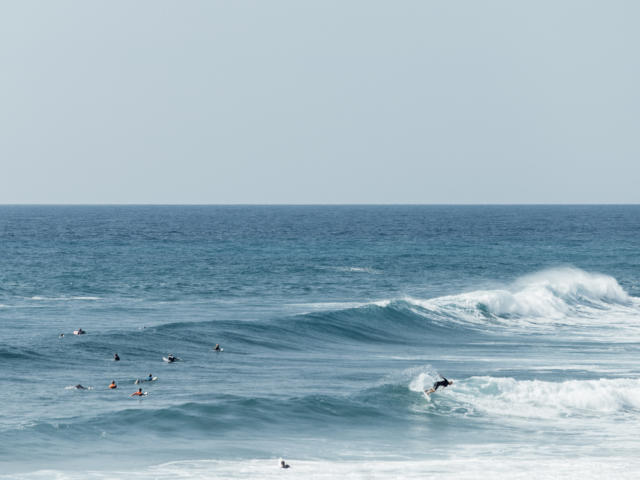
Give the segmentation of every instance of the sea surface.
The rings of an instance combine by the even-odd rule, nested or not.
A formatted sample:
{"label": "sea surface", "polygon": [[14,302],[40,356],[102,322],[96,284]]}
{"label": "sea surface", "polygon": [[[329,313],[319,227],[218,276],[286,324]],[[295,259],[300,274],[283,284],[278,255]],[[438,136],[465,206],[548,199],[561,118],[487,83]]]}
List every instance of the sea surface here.
{"label": "sea surface", "polygon": [[[0,479],[334,479],[421,479],[640,478],[640,206],[0,206]],[[422,392],[442,375],[455,383],[426,399]],[[151,373],[158,381],[140,384],[149,395],[134,399],[135,380]],[[161,359],[171,352],[182,360],[169,365]],[[292,468],[277,468],[281,456]],[[79,337],[71,333],[80,327],[88,333]]]}

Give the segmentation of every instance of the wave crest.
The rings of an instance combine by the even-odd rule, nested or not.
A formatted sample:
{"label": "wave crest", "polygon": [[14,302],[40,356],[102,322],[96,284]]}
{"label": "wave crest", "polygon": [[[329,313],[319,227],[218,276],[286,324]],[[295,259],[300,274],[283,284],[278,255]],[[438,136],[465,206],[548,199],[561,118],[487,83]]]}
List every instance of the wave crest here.
{"label": "wave crest", "polygon": [[589,323],[602,323],[600,319],[602,312],[625,315],[630,313],[637,314],[639,304],[635,298],[629,296],[613,277],[606,275],[586,272],[575,268],[564,268],[544,271],[520,278],[507,288],[492,290],[482,290],[425,300],[410,298],[404,299],[408,304],[412,305],[417,313],[431,317],[442,318],[458,323],[487,324],[487,320],[493,320],[504,325],[521,326],[527,324],[561,323],[578,324],[587,320],[596,320]]}

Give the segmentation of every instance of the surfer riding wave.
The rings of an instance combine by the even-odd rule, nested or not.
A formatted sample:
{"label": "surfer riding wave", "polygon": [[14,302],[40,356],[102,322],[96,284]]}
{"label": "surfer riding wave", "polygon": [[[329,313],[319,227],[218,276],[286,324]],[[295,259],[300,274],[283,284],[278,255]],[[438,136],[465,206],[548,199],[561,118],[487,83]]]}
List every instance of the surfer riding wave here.
{"label": "surfer riding wave", "polygon": [[424,392],[427,396],[428,395],[434,392],[439,388],[442,387],[444,388],[454,383],[453,380],[449,380],[444,377],[441,375],[439,376],[443,379],[439,381],[436,381],[433,385],[429,390],[425,389],[424,388]]}

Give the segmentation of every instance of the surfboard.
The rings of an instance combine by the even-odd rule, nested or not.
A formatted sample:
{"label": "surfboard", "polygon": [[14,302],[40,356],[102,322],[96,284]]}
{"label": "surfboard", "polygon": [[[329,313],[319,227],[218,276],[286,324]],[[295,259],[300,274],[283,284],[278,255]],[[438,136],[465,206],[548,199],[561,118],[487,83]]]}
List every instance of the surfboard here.
{"label": "surfboard", "polygon": [[77,330],[73,331],[73,334],[76,335],[81,335],[86,334],[86,331],[82,331]]}
{"label": "surfboard", "polygon": [[218,350],[213,349],[214,352],[223,352],[224,350],[224,348],[221,348]]}
{"label": "surfboard", "polygon": [[134,384],[138,384],[148,382],[158,381],[158,377],[156,376],[151,379],[152,380],[146,379],[136,379],[134,383]]}

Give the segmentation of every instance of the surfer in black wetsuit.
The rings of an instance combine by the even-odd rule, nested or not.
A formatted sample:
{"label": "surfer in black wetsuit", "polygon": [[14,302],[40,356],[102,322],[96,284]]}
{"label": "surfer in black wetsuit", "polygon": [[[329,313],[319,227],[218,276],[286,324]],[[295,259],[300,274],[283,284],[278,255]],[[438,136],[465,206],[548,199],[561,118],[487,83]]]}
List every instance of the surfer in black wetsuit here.
{"label": "surfer in black wetsuit", "polygon": [[114,361],[120,361],[120,358],[118,354],[116,353],[114,353]]}
{"label": "surfer in black wetsuit", "polygon": [[426,389],[424,390],[427,395],[432,393],[436,391],[439,387],[443,387],[443,388],[453,384],[453,381],[447,380],[445,377],[441,376],[442,380],[440,381],[436,381],[431,388],[427,391]]}

